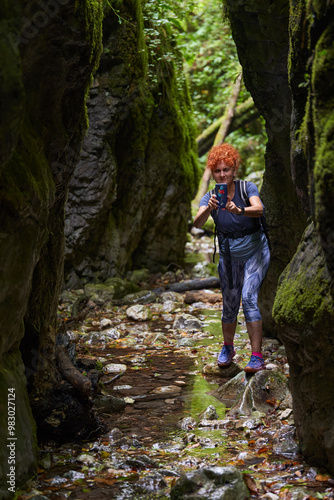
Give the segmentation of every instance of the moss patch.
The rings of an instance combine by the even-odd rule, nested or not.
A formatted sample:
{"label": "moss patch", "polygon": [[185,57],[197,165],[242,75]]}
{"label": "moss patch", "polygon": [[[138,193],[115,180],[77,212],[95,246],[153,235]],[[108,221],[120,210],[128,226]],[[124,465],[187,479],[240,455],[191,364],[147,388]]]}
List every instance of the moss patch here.
{"label": "moss patch", "polygon": [[321,329],[325,329],[331,325],[333,320],[333,301],[330,292],[330,279],[324,256],[321,250],[319,239],[314,230],[312,224],[305,233],[305,238],[299,246],[294,257],[282,275],[279,284],[276,296],[273,310],[274,318],[279,325],[283,327],[287,325],[300,331],[304,329],[317,329],[321,323]]}

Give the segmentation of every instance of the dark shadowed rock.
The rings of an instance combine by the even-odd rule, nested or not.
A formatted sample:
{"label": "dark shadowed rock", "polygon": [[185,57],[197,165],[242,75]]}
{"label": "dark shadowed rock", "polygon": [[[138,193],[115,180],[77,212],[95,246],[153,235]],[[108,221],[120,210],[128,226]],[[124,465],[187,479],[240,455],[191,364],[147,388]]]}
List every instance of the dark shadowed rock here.
{"label": "dark shadowed rock", "polygon": [[213,500],[217,499],[222,500],[244,500],[250,497],[249,491],[243,479],[242,473],[233,467],[213,467],[209,468],[205,468],[184,474],[178,479],[172,488],[170,495],[172,500]]}
{"label": "dark shadowed rock", "polygon": [[290,378],[295,422],[302,452],[314,465],[327,464],[334,471],[334,426],[333,422],[334,396],[334,377],[332,335],[334,320],[334,307],[331,289],[331,278],[319,237],[312,224],[307,230],[294,258],[283,273],[275,302],[274,313],[281,330],[280,336],[285,345],[290,368]]}
{"label": "dark shadowed rock", "polygon": [[[37,390],[32,402],[42,406],[45,394],[55,384],[58,377],[55,360],[55,329],[58,298],[63,280],[64,227],[64,206],[66,201],[68,184],[78,158],[83,136],[87,127],[85,99],[102,47],[102,6],[100,2],[51,2],[57,12],[53,15],[46,14],[47,2],[41,7],[34,1],[15,0],[1,4],[1,34],[0,38],[1,64],[0,94],[1,100],[0,126],[1,244],[0,249],[1,271],[0,304],[0,406],[7,408],[8,388],[13,388],[16,394],[16,489],[35,474],[36,468],[36,433],[26,387],[31,391],[33,384]],[[7,437],[7,414],[2,410],[0,420],[0,498],[13,497],[5,480],[8,472]],[[94,426],[94,417],[73,401],[73,416],[76,408]],[[79,425],[85,421],[79,417],[75,423],[74,435],[80,435]],[[51,423],[57,424],[58,418],[53,419],[49,408]]]}

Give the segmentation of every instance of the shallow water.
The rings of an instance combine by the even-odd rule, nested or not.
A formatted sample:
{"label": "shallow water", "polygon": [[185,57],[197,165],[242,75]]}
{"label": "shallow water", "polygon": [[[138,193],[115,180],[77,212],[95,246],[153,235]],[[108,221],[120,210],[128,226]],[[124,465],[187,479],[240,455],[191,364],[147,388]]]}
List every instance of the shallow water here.
{"label": "shallow water", "polygon": [[[171,485],[181,473],[212,465],[234,465],[244,472],[251,474],[261,494],[269,492],[284,500],[291,500],[290,491],[300,485],[307,485],[316,498],[334,498],[334,493],[328,478],[316,481],[317,472],[294,457],[277,456],[272,450],[272,443],[277,430],[278,419],[263,419],[263,425],[254,430],[237,429],[238,419],[231,420],[223,429],[205,427],[183,430],[179,424],[184,417],[192,417],[199,423],[202,414],[211,404],[215,407],[220,421],[226,417],[227,407],[210,394],[223,381],[202,374],[203,366],[215,362],[222,345],[221,309],[217,304],[198,307],[192,305],[181,308],[183,312],[195,315],[204,322],[203,333],[194,334],[183,332],[176,338],[172,329],[173,318],[180,310],[167,315],[154,311],[152,321],[136,322],[127,320],[124,308],[116,308],[107,312],[102,308],[91,318],[86,318],[84,327],[75,332],[79,356],[126,365],[127,371],[113,383],[104,386],[107,396],[132,399],[121,414],[99,410],[107,429],[105,433],[94,441],[78,444],[70,443],[59,447],[51,443],[42,443],[40,451],[40,465],[38,481],[19,496],[18,500],[28,500],[38,493],[50,500],[99,500],[103,498],[168,499]],[[97,328],[99,317],[108,317],[122,333],[120,337],[109,341],[93,342],[88,340],[86,332]],[[250,354],[250,347],[243,315],[240,311],[235,339],[236,359],[241,368],[247,364]],[[179,383],[180,392],[166,399],[152,398],[152,392],[160,387],[173,386]],[[160,332],[163,338],[152,344],[145,344],[145,333]],[[192,347],[178,347],[177,342],[182,338],[192,340],[197,337]],[[110,436],[110,430],[119,428],[123,439],[113,442]],[[187,257],[193,262],[203,260],[203,256],[197,253]],[[157,464],[139,463],[143,455]],[[105,374],[101,380],[108,381],[114,376]],[[143,395],[145,400],[134,399]],[[302,498],[311,499],[306,493]],[[255,492],[251,498],[259,498]]]}

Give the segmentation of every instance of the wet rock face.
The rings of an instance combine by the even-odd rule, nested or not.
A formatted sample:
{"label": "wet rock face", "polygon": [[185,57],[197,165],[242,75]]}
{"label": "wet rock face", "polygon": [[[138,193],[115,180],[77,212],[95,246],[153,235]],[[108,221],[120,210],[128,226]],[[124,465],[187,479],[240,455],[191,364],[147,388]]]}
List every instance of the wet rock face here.
{"label": "wet rock face", "polygon": [[[1,407],[7,408],[8,387],[16,391],[16,416],[25,424],[16,428],[17,435],[16,456],[21,458],[17,467],[16,488],[31,476],[36,464],[35,430],[31,415],[24,376],[24,363],[29,384],[33,381],[36,370],[46,385],[54,379],[54,326],[59,292],[62,280],[63,238],[63,214],[68,182],[73,169],[86,125],[84,99],[101,46],[101,25],[102,9],[100,3],[87,1],[75,7],[73,1],[52,1],[53,9],[48,10],[48,2],[38,7],[36,2],[16,0],[1,6],[1,35],[0,40],[2,75],[0,87],[1,98],[0,133],[5,140],[0,149],[1,221],[0,249],[1,269],[0,314],[1,339],[0,346],[0,371],[2,375],[0,393]],[[6,453],[7,425],[1,420],[1,448],[0,473],[1,481],[5,481],[8,463]],[[8,484],[0,483],[1,498],[6,498]]]}
{"label": "wet rock face", "polygon": [[[66,251],[65,276],[68,281],[76,274],[83,282],[106,279],[111,276],[120,275],[132,264],[138,268],[145,267],[155,270],[171,262],[180,262],[183,256],[188,221],[190,217],[190,203],[195,190],[197,175],[193,132],[189,112],[189,104],[185,87],[181,88],[173,61],[167,63],[162,73],[149,50],[150,63],[155,66],[154,72],[160,76],[156,82],[147,73],[146,50],[143,31],[136,19],[135,7],[123,5],[122,16],[130,22],[120,23],[112,11],[104,22],[104,54],[90,93],[88,105],[90,127],[83,145],[83,150],[70,185],[66,221]],[[160,52],[174,50],[162,33]]]}
{"label": "wet rock face", "polygon": [[334,306],[330,286],[330,275],[324,253],[321,248],[319,236],[311,223],[294,257],[282,276],[275,303],[274,314],[280,328],[280,336],[285,345],[290,367],[290,375],[295,421],[302,452],[311,464],[326,466],[332,471],[334,470],[333,456],[334,452],[333,438],[334,432],[334,370],[332,361],[334,354],[331,335],[334,318]]}
{"label": "wet rock face", "polygon": [[333,81],[329,76],[333,59],[333,6],[311,1],[309,7],[315,11],[311,20],[303,3],[295,2],[291,7],[290,27],[291,31],[290,74],[294,112],[292,117],[293,143],[293,169],[299,191],[303,193],[302,178],[308,182],[310,191],[306,193],[312,207],[313,221],[307,229],[293,259],[282,275],[274,307],[274,314],[279,326],[281,338],[285,345],[290,367],[291,386],[297,431],[302,451],[309,463],[324,466],[334,472],[333,421],[333,386],[334,382],[332,333],[333,325],[333,276],[334,272],[333,247],[333,213],[331,209],[333,194],[333,98],[334,94]]}
{"label": "wet rock face", "polygon": [[[271,323],[269,319],[279,275],[294,253],[297,242],[301,238],[297,252],[281,277],[274,305],[275,329],[285,345],[290,366],[291,382],[297,430],[302,450],[306,458],[312,463],[325,466],[334,472],[333,451],[333,386],[334,374],[331,361],[333,354],[331,335],[333,320],[333,282],[334,268],[333,237],[334,217],[332,207],[334,176],[333,129],[334,83],[330,76],[333,65],[333,5],[312,1],[307,6],[301,1],[290,2],[282,1],[265,4],[255,0],[227,1],[233,30],[244,72],[245,82],[267,123],[268,139],[266,158],[266,173],[261,195],[266,206],[273,247],[271,265],[262,292],[261,302],[266,333],[270,333]],[[311,212],[313,222],[301,237],[306,225],[305,216]],[[290,139],[290,117],[291,121],[291,144]]]}

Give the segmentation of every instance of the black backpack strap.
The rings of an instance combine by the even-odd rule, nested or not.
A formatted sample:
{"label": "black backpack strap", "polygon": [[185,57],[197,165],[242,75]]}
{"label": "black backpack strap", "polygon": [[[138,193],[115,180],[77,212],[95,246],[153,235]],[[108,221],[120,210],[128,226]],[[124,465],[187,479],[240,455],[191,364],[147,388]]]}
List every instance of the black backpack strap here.
{"label": "black backpack strap", "polygon": [[242,200],[246,205],[247,206],[249,206],[249,200],[247,192],[247,181],[243,180],[236,180],[235,183],[235,185],[238,191],[239,195]]}
{"label": "black backpack strap", "polygon": [[[217,227],[215,223],[214,236],[214,248],[213,259],[213,263],[215,263],[215,257],[217,248],[216,247],[217,231]],[[212,195],[215,194],[215,189],[211,189],[209,193],[211,198]]]}
{"label": "black backpack strap", "polygon": [[214,238],[214,248],[213,259],[213,263],[215,263],[215,257],[217,248],[216,247],[217,231],[217,227],[215,223]]}
{"label": "black backpack strap", "polygon": [[270,251],[271,249],[271,245],[269,237],[267,223],[266,225],[266,220],[265,216],[262,216],[260,219],[263,231],[266,237],[269,249]]}

